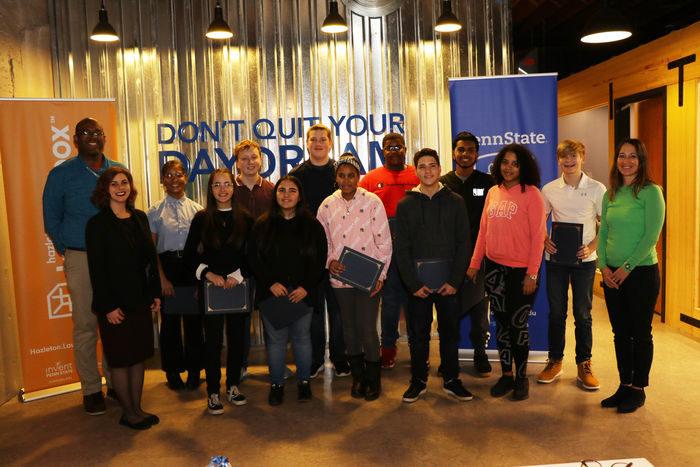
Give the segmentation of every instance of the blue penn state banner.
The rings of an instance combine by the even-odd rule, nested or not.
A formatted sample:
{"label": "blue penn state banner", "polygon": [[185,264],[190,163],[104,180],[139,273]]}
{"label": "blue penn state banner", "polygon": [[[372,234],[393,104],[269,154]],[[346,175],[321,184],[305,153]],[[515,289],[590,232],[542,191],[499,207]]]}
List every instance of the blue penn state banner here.
{"label": "blue penn state banner", "polygon": [[[503,146],[512,143],[519,143],[529,148],[536,157],[540,169],[542,185],[558,177],[557,163],[555,155],[557,143],[557,74],[531,74],[523,75],[449,79],[449,86],[453,137],[461,131],[469,131],[479,139],[479,158],[476,165],[477,170],[489,173],[494,157]],[[548,350],[547,328],[549,311],[547,302],[545,268],[540,269],[541,280],[529,322],[531,353],[530,360],[541,360],[542,353]],[[460,350],[473,348],[469,339],[470,319],[466,317],[462,320]],[[491,318],[490,329],[491,337],[486,350],[496,350],[496,322]]]}

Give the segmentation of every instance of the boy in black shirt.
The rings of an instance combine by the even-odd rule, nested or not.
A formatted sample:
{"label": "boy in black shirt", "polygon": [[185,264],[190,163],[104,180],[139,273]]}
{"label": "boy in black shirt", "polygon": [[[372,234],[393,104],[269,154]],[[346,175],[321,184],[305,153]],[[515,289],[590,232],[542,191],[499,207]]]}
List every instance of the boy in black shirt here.
{"label": "boy in black shirt", "polygon": [[[477,138],[469,132],[461,132],[453,139],[453,158],[456,164],[456,170],[451,171],[440,178],[440,182],[463,198],[469,215],[472,246],[476,243],[479,231],[481,215],[484,207],[486,195],[493,183],[490,175],[476,170],[475,165],[479,156],[479,144]],[[489,327],[488,308],[488,299],[485,294],[483,268],[481,268],[475,283],[467,280],[460,290],[460,316],[469,315],[471,320],[470,340],[474,349],[474,362],[478,376],[487,377],[491,375],[492,369],[485,351]]]}

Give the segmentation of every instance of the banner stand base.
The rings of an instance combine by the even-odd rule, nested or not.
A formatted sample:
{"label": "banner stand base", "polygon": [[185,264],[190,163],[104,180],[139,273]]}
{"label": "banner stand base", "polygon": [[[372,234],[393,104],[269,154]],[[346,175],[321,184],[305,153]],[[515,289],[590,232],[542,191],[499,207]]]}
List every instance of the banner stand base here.
{"label": "banner stand base", "polygon": [[[548,355],[548,351],[529,351],[528,363],[546,363]],[[461,362],[473,360],[474,353],[473,349],[463,348],[458,349],[458,357]],[[499,360],[498,351],[494,349],[492,350],[485,350],[490,362],[498,362]]]}
{"label": "banner stand base", "polygon": [[[24,392],[24,388],[20,389],[18,396],[19,402],[30,402],[54,396],[65,394],[72,392],[79,391],[81,388],[81,383],[79,382],[69,384],[26,393]],[[102,385],[106,384],[104,376],[102,379]]]}

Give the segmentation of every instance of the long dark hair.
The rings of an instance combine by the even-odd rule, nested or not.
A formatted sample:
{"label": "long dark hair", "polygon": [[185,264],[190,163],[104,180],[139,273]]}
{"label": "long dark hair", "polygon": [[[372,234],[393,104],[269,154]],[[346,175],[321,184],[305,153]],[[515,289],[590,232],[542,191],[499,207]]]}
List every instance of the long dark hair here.
{"label": "long dark hair", "polygon": [[612,165],[610,171],[610,181],[609,200],[613,201],[617,192],[623,185],[623,178],[617,167],[617,162],[619,154],[623,145],[628,144],[634,146],[638,160],[638,171],[636,176],[632,183],[633,192],[635,197],[638,197],[638,193],[646,186],[654,183],[650,176],[648,160],[648,154],[645,145],[641,140],[634,138],[626,138],[619,142],[616,148]]}
{"label": "long dark hair", "polygon": [[519,167],[519,179],[521,187],[521,191],[525,192],[526,185],[531,185],[537,187],[540,185],[540,177],[539,168],[534,156],[528,148],[519,144],[513,143],[501,148],[494,160],[491,169],[491,175],[495,183],[498,185],[502,184],[504,180],[500,168],[502,162],[505,157],[506,153],[510,152],[515,153]]}
{"label": "long dark hair", "polygon": [[134,186],[132,174],[127,170],[118,166],[107,168],[98,178],[96,186],[91,197],[91,202],[101,209],[109,207],[111,198],[109,192],[109,186],[113,179],[119,174],[124,174],[128,181],[130,186],[130,193],[126,201],[127,206],[133,206],[138,192]]}
{"label": "long dark hair", "polygon": [[222,228],[216,224],[215,215],[217,211],[217,205],[216,200],[213,194],[213,184],[216,175],[221,174],[227,175],[232,185],[231,190],[234,191],[235,182],[232,172],[226,168],[220,168],[213,171],[209,177],[207,189],[207,203],[206,203],[202,234],[203,242],[216,248],[220,248],[227,243],[233,242],[236,248],[241,248],[245,241],[250,223],[250,215],[236,203],[232,196],[231,202],[232,210],[231,214],[233,228],[230,236],[222,241],[217,233]]}
{"label": "long dark hair", "polygon": [[295,208],[296,227],[300,230],[300,237],[304,243],[298,246],[303,257],[313,257],[315,253],[313,240],[314,236],[312,231],[315,218],[309,209],[305,199],[303,187],[300,180],[296,177],[291,175],[285,175],[278,180],[274,188],[272,202],[268,211],[261,215],[255,223],[254,229],[258,234],[256,238],[256,247],[262,256],[277,253],[279,247],[277,239],[281,226],[284,221],[282,210],[277,200],[277,190],[282,182],[287,181],[294,183],[298,190],[299,200]]}

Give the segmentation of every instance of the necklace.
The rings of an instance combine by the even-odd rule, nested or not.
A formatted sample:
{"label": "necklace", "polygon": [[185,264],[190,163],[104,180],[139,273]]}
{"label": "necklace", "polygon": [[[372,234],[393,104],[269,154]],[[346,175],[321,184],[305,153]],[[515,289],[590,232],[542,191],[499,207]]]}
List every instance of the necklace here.
{"label": "necklace", "polygon": [[343,197],[343,200],[345,204],[345,214],[346,216],[350,214],[350,208],[351,203],[354,199],[354,196],[353,199],[349,200],[345,200]]}
{"label": "necklace", "polygon": [[223,227],[226,228],[228,223],[230,219],[232,214],[232,210],[227,210],[229,211],[219,211],[223,213],[222,214],[221,218]]}

